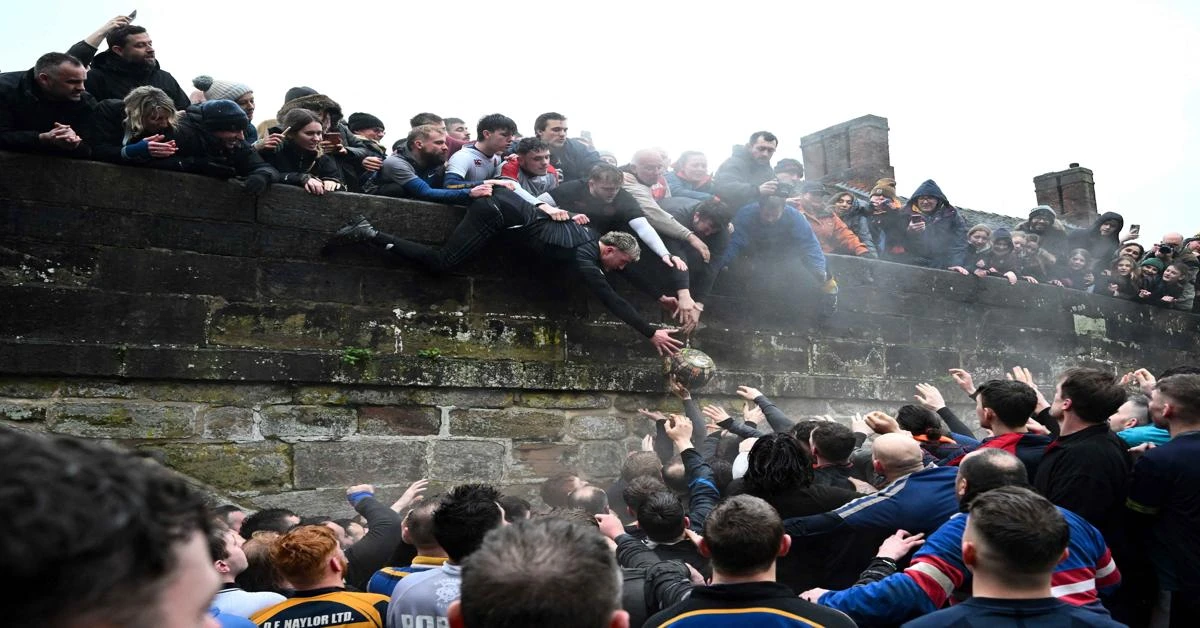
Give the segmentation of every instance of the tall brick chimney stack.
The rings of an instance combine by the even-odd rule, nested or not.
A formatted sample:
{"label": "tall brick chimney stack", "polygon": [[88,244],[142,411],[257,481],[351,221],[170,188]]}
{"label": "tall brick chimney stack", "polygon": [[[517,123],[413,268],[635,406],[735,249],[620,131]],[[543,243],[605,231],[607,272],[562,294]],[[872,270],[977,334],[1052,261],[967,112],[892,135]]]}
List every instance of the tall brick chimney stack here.
{"label": "tall brick chimney stack", "polygon": [[802,138],[801,146],[807,179],[841,182],[867,191],[879,178],[895,176],[890,160],[887,118],[872,115],[868,115],[835,125]]}
{"label": "tall brick chimney stack", "polygon": [[1093,171],[1082,167],[1077,163],[1071,163],[1066,170],[1044,174],[1034,177],[1035,191],[1038,205],[1048,205],[1057,211],[1061,219],[1074,226],[1086,226],[1091,224],[1098,216],[1094,184]]}

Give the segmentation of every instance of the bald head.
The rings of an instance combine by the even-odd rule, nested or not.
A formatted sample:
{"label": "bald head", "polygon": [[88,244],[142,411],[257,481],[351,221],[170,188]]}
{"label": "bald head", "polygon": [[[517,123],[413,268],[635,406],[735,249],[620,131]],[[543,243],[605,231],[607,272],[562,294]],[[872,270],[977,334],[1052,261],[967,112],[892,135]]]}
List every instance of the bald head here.
{"label": "bald head", "polygon": [[1164,235],[1162,239],[1162,243],[1171,245],[1177,247],[1181,245],[1184,239],[1183,235],[1177,232],[1172,232]]}
{"label": "bald head", "polygon": [[879,436],[873,443],[873,457],[876,463],[877,471],[891,481],[906,474],[911,473],[923,467],[923,456],[919,443],[909,435],[893,433]]}
{"label": "bald head", "polygon": [[606,492],[601,488],[589,485],[578,488],[567,496],[567,507],[583,510],[590,515],[605,514],[609,512],[609,506]]}
{"label": "bald head", "polygon": [[661,151],[651,148],[638,150],[634,155],[631,163],[636,177],[641,184],[649,186],[654,185],[665,170],[666,162]]}
{"label": "bald head", "polygon": [[978,495],[997,488],[1008,486],[1028,486],[1028,476],[1025,465],[1013,454],[1004,450],[995,448],[983,448],[972,452],[963,458],[960,463],[956,481],[956,491],[961,511],[966,512],[972,502]]}

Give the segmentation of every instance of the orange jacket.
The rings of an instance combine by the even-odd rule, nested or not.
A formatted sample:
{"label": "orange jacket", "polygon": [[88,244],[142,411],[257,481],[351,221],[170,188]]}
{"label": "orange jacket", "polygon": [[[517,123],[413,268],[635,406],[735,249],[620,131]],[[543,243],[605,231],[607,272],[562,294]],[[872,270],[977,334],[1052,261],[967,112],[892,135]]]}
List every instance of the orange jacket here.
{"label": "orange jacket", "polygon": [[801,207],[798,207],[809,223],[820,243],[824,253],[831,253],[850,254],[858,256],[864,255],[869,252],[868,248],[839,217],[831,213],[826,215],[816,216]]}

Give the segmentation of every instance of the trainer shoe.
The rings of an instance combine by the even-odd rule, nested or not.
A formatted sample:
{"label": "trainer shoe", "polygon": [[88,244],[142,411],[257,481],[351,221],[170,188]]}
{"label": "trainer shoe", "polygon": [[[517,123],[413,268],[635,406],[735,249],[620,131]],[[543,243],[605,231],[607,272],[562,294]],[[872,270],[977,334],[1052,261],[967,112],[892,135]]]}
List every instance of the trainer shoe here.
{"label": "trainer shoe", "polygon": [[346,245],[369,241],[378,234],[378,230],[373,227],[365,216],[360,215],[353,218],[336,232],[327,243],[327,246],[333,246]]}

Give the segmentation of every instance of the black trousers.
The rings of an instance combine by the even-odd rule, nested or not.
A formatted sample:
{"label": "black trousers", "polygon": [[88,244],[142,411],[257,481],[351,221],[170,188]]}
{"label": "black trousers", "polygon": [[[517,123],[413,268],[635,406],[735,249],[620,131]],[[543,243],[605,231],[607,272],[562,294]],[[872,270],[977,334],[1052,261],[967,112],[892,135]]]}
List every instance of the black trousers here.
{"label": "black trousers", "polygon": [[441,247],[424,245],[389,234],[380,233],[376,238],[375,242],[392,245],[388,250],[394,255],[421,265],[434,272],[448,271],[473,257],[498,233],[507,227],[526,224],[529,218],[529,212],[537,210],[507,190],[505,195],[498,191],[491,197],[475,199],[468,207],[465,216]]}

